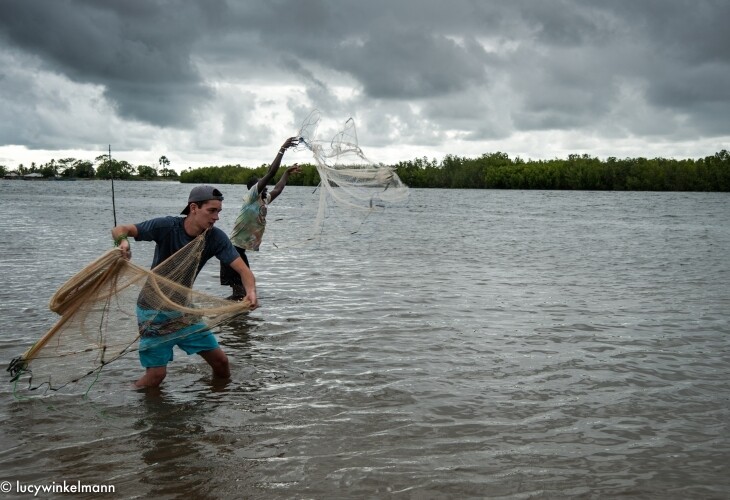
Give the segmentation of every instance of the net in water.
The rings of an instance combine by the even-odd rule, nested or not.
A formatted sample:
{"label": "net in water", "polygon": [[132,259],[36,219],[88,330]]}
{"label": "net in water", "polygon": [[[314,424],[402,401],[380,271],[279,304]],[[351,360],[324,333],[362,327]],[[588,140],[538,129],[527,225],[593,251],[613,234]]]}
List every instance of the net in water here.
{"label": "net in water", "polygon": [[34,389],[43,387],[55,390],[86,381],[90,387],[104,367],[123,356],[139,349],[140,335],[146,336],[145,348],[153,347],[159,343],[209,330],[251,309],[249,302],[233,302],[192,289],[208,233],[204,232],[187,245],[152,270],[143,268],[125,259],[118,248],[109,250],[66,282],[52,297],[49,308],[60,316],[55,325],[37,342],[22,355],[14,359],[8,368],[12,380],[22,387],[27,379],[27,388]]}

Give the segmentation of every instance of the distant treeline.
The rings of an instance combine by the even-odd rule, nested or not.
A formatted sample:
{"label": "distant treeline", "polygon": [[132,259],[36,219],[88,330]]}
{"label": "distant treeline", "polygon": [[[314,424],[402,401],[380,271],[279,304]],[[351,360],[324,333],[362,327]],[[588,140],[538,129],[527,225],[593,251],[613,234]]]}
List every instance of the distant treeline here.
{"label": "distant treeline", "polygon": [[[210,184],[246,184],[250,179],[263,177],[268,170],[269,165],[263,165],[257,168],[253,168],[236,165],[221,166],[223,167],[211,166],[185,170],[180,175],[180,183]],[[302,173],[290,176],[287,182],[288,185],[311,186],[317,186],[320,181],[315,165],[299,163]],[[282,166],[277,173],[274,183],[279,180],[285,169]]]}
{"label": "distant treeline", "polygon": [[[400,178],[410,187],[419,188],[512,189],[648,191],[715,191],[730,192],[730,152],[723,150],[714,155],[699,159],[680,160],[659,158],[610,158],[603,160],[586,155],[570,155],[567,159],[535,160],[510,159],[508,155],[500,152],[482,155],[476,159],[449,155],[439,162],[424,158],[401,162],[394,166]],[[235,165],[220,167],[208,167],[186,170],[180,176],[180,183],[206,183],[245,184],[250,178],[263,176],[269,167],[265,165],[254,169]],[[305,164],[302,168],[302,173],[289,178],[288,185],[315,186],[320,182],[315,165]],[[277,180],[284,170],[280,169]]]}
{"label": "distant treeline", "polygon": [[111,159],[109,154],[97,156],[94,162],[73,158],[66,158],[58,160],[52,159],[47,163],[38,165],[33,161],[29,167],[20,164],[16,170],[12,170],[4,165],[0,165],[0,176],[11,176],[23,177],[29,174],[39,175],[43,178],[50,179],[113,179],[134,180],[177,179],[178,173],[169,167],[170,162],[164,155],[160,157],[159,162],[161,168],[145,165],[135,167],[126,161],[122,160]]}
{"label": "distant treeline", "polygon": [[424,159],[402,162],[397,165],[397,173],[406,184],[412,187],[511,189],[649,191],[730,191],[730,153],[723,150],[713,156],[694,160],[629,158],[625,159],[609,158],[604,161],[585,155],[571,155],[566,159],[527,161],[509,158],[507,154],[501,153],[486,154],[476,159],[447,156],[439,163]]}
{"label": "distant treeline", "polygon": [[[448,155],[440,161],[423,158],[400,162],[392,166],[406,185],[416,188],[515,189],[649,191],[713,191],[730,192],[730,153],[724,149],[714,155],[699,159],[631,158],[619,159],[612,157],[603,160],[587,155],[569,155],[567,159],[535,160],[512,159],[505,153],[497,152],[471,158]],[[159,159],[160,168],[142,165],[135,167],[124,161],[112,160],[106,155],[100,155],[93,162],[68,158],[41,165],[31,164],[30,169],[21,165],[13,172],[0,164],[0,175],[38,173],[45,177],[138,179],[142,180],[177,179],[178,173],[169,168],[169,161],[164,155]],[[181,183],[245,184],[253,177],[262,177],[268,169],[268,164],[253,168],[237,165],[213,166],[185,170],[178,176]],[[317,186],[320,181],[315,165],[302,163],[302,173],[289,177],[288,185]],[[281,168],[274,182],[284,173]]]}

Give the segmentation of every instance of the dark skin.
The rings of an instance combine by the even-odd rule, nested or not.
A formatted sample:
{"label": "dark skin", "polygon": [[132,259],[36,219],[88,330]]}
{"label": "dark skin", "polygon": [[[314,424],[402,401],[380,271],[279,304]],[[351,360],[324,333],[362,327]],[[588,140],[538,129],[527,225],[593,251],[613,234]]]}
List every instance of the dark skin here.
{"label": "dark skin", "polygon": [[[299,141],[299,137],[291,137],[285,141],[281,147],[275,158],[272,162],[266,174],[257,181],[257,186],[258,192],[262,195],[262,199],[264,199],[266,195],[268,183],[274,178],[280,166],[285,151],[289,148],[297,145]],[[272,192],[272,201],[273,199],[273,195],[276,190],[276,186]],[[276,195],[280,194],[281,190]]]}
{"label": "dark skin", "polygon": [[[270,194],[271,197],[270,202],[273,202],[281,193],[288,182],[288,178],[290,174],[296,174],[301,173],[301,169],[298,164],[294,164],[293,166],[286,169]],[[262,199],[265,199],[266,194],[265,191],[262,195]]]}

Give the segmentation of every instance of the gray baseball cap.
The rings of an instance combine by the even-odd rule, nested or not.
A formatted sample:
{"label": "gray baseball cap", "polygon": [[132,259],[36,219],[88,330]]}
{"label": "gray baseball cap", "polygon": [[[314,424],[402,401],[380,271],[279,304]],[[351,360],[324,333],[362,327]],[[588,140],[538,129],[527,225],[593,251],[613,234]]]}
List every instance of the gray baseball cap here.
{"label": "gray baseball cap", "polygon": [[188,203],[185,208],[180,214],[187,215],[189,212],[189,205],[193,202],[197,203],[212,200],[216,200],[223,201],[224,197],[220,191],[212,186],[208,185],[201,185],[193,188],[190,193],[188,200]]}

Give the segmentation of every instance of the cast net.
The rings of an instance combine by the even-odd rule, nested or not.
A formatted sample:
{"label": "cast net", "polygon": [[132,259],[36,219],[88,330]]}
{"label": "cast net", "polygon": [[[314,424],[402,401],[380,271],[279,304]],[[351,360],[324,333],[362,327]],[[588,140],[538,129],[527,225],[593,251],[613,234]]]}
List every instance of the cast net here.
{"label": "cast net", "polygon": [[368,159],[359,145],[355,123],[352,118],[348,119],[340,130],[331,140],[323,141],[315,138],[321,115],[315,110],[305,119],[299,131],[299,148],[304,147],[312,152],[320,179],[320,193],[318,213],[315,222],[315,227],[321,228],[329,205],[334,204],[368,212],[382,208],[391,203],[400,202],[408,198],[408,188],[398,176],[394,168]]}
{"label": "cast net", "polygon": [[[143,268],[123,258],[121,251],[116,248],[108,251],[67,281],[52,297],[49,308],[61,316],[55,325],[37,342],[21,356],[13,360],[8,368],[13,382],[22,383],[27,379],[28,389],[44,387],[54,390],[85,381],[90,388],[97,376],[107,365],[130,352],[154,347],[160,343],[209,330],[249,310],[249,302],[233,302],[192,289],[199,267],[207,233],[205,232],[152,270]],[[144,348],[138,342],[141,336],[145,337]]]}

